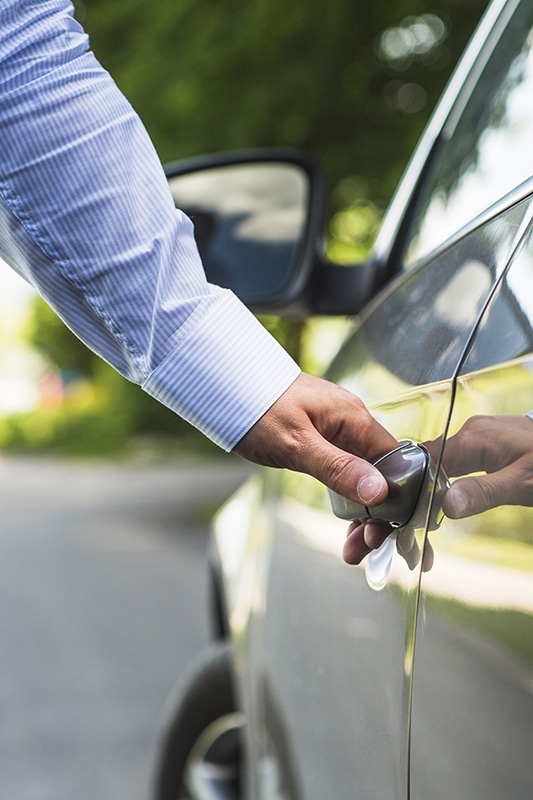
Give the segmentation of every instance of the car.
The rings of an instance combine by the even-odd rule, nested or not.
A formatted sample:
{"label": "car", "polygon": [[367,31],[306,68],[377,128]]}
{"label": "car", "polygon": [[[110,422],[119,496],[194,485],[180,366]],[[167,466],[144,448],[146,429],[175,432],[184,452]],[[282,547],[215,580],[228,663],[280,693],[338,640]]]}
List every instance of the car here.
{"label": "car", "polygon": [[[309,476],[267,469],[258,470],[216,514],[209,558],[213,640],[184,679],[167,719],[155,781],[156,798],[248,798],[252,800],[530,800],[533,794],[533,475],[529,411],[533,408],[533,5],[527,0],[496,0],[490,4],[412,156],[366,262],[349,268],[328,262],[323,249],[325,191],[319,167],[307,155],[276,150],[217,155],[170,165],[167,174],[177,204],[192,214],[208,277],[232,289],[256,312],[302,316],[345,316],[351,327],[328,367],[325,376],[360,396],[399,443],[390,480],[391,494],[405,500],[406,466],[413,472],[412,504],[401,519],[396,510],[353,509]],[[355,566],[340,558],[348,520],[371,514],[393,523],[382,545]],[[463,476],[485,490],[481,504],[444,515],[450,485]]]}

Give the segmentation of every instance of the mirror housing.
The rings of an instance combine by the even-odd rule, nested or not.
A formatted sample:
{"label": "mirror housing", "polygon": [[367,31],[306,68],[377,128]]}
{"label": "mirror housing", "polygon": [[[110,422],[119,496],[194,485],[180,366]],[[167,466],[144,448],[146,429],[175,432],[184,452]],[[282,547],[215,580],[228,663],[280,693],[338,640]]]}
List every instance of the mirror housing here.
{"label": "mirror housing", "polygon": [[338,266],[324,259],[323,237],[325,218],[325,191],[323,178],[317,163],[308,155],[298,152],[274,149],[221,154],[179,161],[166,166],[165,171],[176,206],[191,218],[195,227],[195,235],[207,278],[211,283],[231,289],[253,312],[296,317],[312,315],[356,314],[375,291],[377,271],[371,262],[353,267]]}

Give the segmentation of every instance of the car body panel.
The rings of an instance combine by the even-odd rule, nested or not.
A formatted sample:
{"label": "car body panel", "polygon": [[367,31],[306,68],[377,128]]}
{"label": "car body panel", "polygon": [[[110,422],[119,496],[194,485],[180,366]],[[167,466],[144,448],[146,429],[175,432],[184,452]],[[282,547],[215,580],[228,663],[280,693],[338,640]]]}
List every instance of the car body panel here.
{"label": "car body panel", "polygon": [[[407,797],[410,700],[420,565],[425,529],[414,531],[415,546],[408,559],[388,543],[388,572],[383,581],[370,558],[362,568],[348,568],[339,558],[347,525],[333,516],[325,488],[308,476],[265,470],[263,479],[254,478],[221,512],[215,529],[226,587],[227,613],[235,646],[237,671],[250,734],[247,748],[253,780],[248,797],[323,798],[332,784],[337,798]],[[405,275],[373,305],[337,356],[327,377],[372,401],[373,414],[399,439],[407,437],[422,442],[439,439],[445,433],[452,404],[454,374],[498,278],[504,271],[531,206],[527,199],[476,230],[419,269]],[[417,514],[428,517],[431,492]],[[276,742],[283,741],[282,754]]]}
{"label": "car body panel", "polygon": [[[415,658],[412,723],[411,798],[490,800],[503,797],[524,800],[533,796],[533,648],[533,509],[523,506],[503,505],[463,520],[445,520],[440,530],[429,536],[436,556],[432,570],[423,576]],[[474,415],[524,415],[533,408],[533,237],[529,233],[486,311],[459,377],[449,433],[455,435]]]}
{"label": "car body panel", "polygon": [[[336,798],[404,796],[407,780],[408,708],[419,568],[396,554],[386,585],[380,586],[369,563],[353,569],[340,562],[340,555],[347,524],[333,516],[326,490],[310,477],[268,471],[261,486],[253,481],[220,513],[215,530],[224,554],[232,519],[236,519],[239,503],[254,501],[255,511],[249,518],[249,534],[243,543],[240,573],[233,571],[232,603],[228,611],[236,657],[236,665],[249,731],[247,746],[254,781],[246,797],[320,798],[325,796],[334,782]],[[415,432],[443,430],[449,413],[451,383],[445,382],[428,387],[425,392],[404,395],[382,412],[391,428],[403,428],[413,419],[426,420]],[[423,542],[423,529],[414,532],[420,549]]]}
{"label": "car body panel", "polygon": [[[394,560],[382,581],[369,560],[361,568],[351,568],[341,562],[340,555],[347,524],[333,517],[327,494],[315,481],[286,473],[277,477],[274,497],[270,497],[271,532],[264,608],[255,620],[255,635],[261,642],[260,660],[248,662],[247,681],[253,680],[255,691],[250,716],[254,730],[263,730],[263,741],[255,743],[255,758],[259,763],[271,758],[269,744],[275,737],[269,726],[272,704],[283,711],[284,740],[293,742],[291,772],[297,779],[303,798],[324,798],[334,784],[336,798],[404,797],[406,781],[410,679],[419,566],[409,564],[393,549],[389,556]],[[429,387],[425,393],[403,397],[381,413],[391,430],[405,426],[411,418],[429,421],[432,431],[446,424],[451,386],[447,382]],[[423,530],[414,532],[420,547]],[[430,419],[423,411],[432,408]],[[263,796],[259,785],[256,796]],[[422,424],[415,433],[424,431]]]}
{"label": "car body panel", "polygon": [[[333,516],[326,488],[308,476],[264,470],[232,498],[216,519],[215,534],[230,632],[234,643],[237,685],[246,716],[247,800],[358,800],[450,800],[532,796],[531,737],[531,573],[533,512],[525,508],[499,509],[462,522],[447,520],[435,529],[432,490],[421,497],[416,517],[427,523],[389,538],[375,557],[358,567],[348,567],[339,559],[347,524]],[[325,376],[363,398],[376,418],[396,437],[431,444],[432,457],[439,463],[447,438],[475,414],[523,414],[533,406],[532,347],[533,289],[529,233],[533,209],[528,158],[524,158],[522,182],[487,195],[487,206],[465,204],[460,226],[443,226],[444,233],[416,263],[392,266],[396,276],[353,322],[353,328]],[[398,257],[417,236],[419,217],[440,161],[434,147],[448,146],[486,70],[500,35],[517,7],[533,29],[533,11],[526,2],[494,3],[433,120],[377,240],[376,259]],[[515,653],[485,616],[496,609],[504,628],[513,628]],[[533,41],[526,26],[519,37],[522,69]],[[511,563],[491,563],[490,539],[499,554],[512,551]],[[520,608],[505,598],[513,581],[519,588]],[[518,72],[512,51],[507,62],[509,74],[527,76],[529,68]],[[481,600],[471,595],[480,579],[485,587]],[[433,566],[428,558],[430,542],[435,554]],[[439,227],[438,214],[432,216],[431,227]],[[487,600],[487,585],[497,597]]]}

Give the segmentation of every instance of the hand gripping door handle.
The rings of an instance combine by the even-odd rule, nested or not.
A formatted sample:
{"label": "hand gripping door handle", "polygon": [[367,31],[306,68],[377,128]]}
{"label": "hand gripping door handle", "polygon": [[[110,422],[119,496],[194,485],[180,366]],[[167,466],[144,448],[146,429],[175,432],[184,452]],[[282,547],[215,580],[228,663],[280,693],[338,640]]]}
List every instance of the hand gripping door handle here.
{"label": "hand gripping door handle", "polygon": [[[386,478],[389,488],[388,498],[381,504],[371,508],[349,500],[330,490],[331,503],[335,515],[344,520],[365,519],[373,519],[387,522],[395,529],[409,524],[412,528],[426,525],[427,506],[435,483],[435,498],[433,504],[429,528],[431,531],[438,527],[442,519],[441,500],[449,485],[446,475],[442,469],[438,471],[426,447],[409,440],[402,440],[397,447],[377,460],[374,464]],[[428,502],[422,502],[426,496]]]}

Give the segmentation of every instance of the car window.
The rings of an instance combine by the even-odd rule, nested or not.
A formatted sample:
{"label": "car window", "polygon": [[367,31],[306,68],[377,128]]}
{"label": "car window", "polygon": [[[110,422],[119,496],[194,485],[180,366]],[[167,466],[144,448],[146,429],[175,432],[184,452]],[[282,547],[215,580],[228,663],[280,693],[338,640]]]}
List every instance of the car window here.
{"label": "car window", "polygon": [[[513,359],[519,359],[533,352],[533,231],[530,230],[523,244],[505,275],[480,324],[474,342],[462,366],[461,375],[485,369]],[[533,409],[533,397],[528,402]]]}
{"label": "car window", "polygon": [[513,4],[516,8],[486,63],[473,89],[467,83],[442,132],[425,185],[417,200],[417,211],[407,241],[403,266],[409,267],[428,254],[484,211],[533,176],[533,26],[533,3],[527,0]]}
{"label": "car window", "polygon": [[[330,379],[345,381],[343,376],[348,375],[347,388],[373,403],[416,386],[452,378],[490,292],[507,265],[516,236],[531,205],[531,199],[526,199],[470,232],[420,268],[406,274],[362,316],[354,334],[340,351],[328,373]],[[379,377],[374,366],[371,371],[362,364],[379,365]]]}

